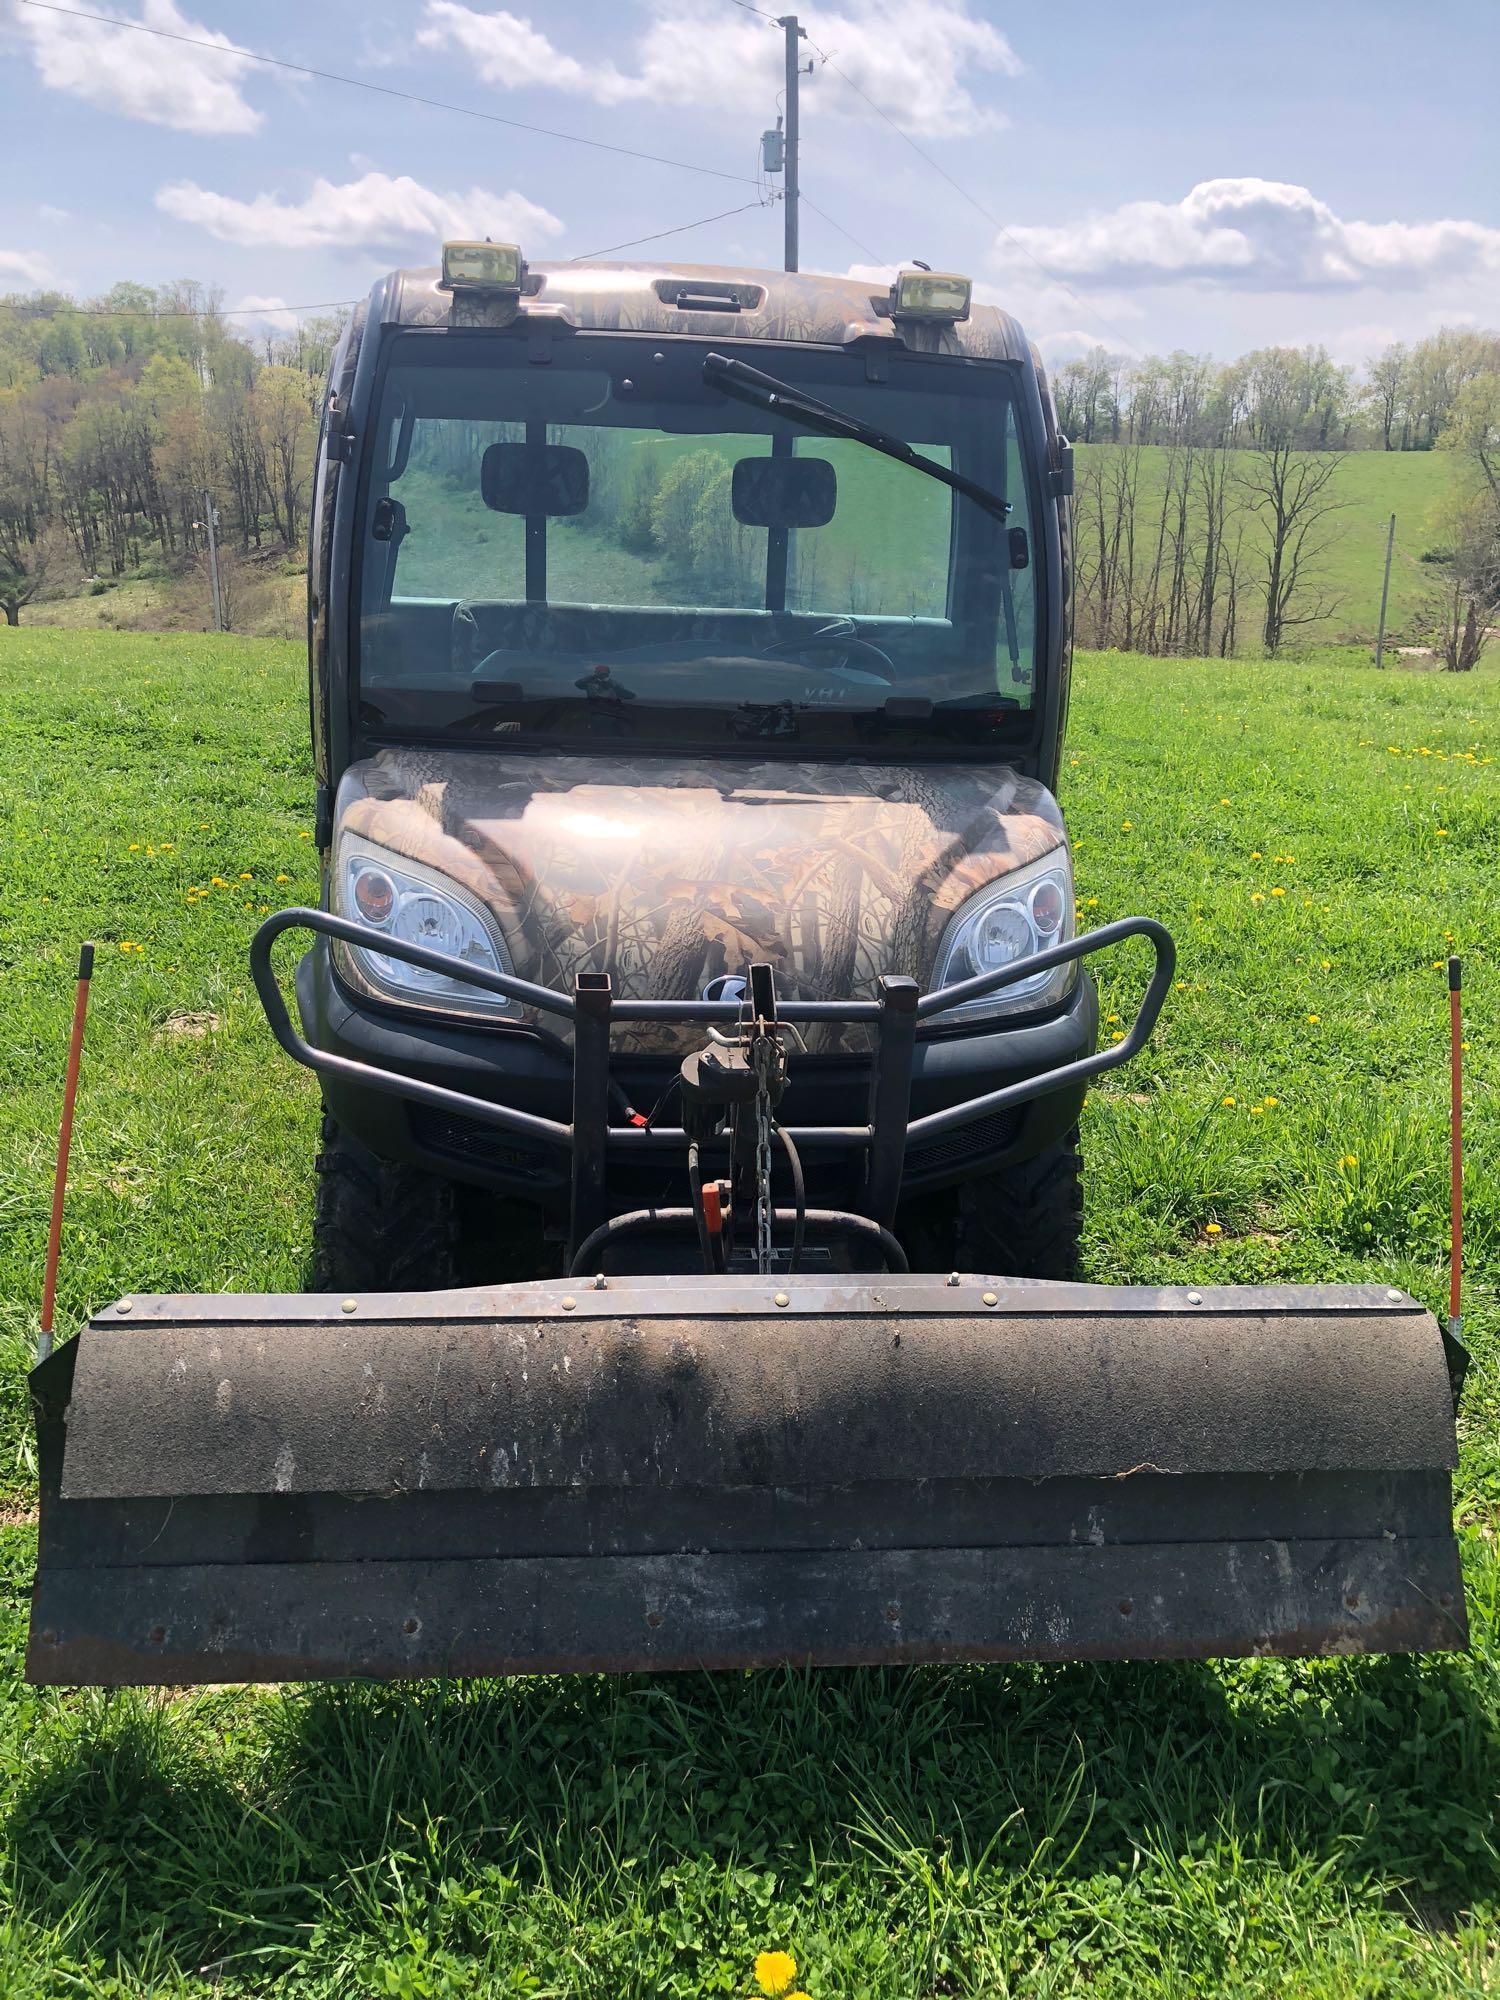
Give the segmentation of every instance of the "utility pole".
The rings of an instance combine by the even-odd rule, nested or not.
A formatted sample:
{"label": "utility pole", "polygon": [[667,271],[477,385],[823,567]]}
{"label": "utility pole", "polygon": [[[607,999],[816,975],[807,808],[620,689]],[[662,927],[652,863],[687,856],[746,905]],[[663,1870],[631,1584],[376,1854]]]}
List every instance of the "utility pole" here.
{"label": "utility pole", "polygon": [[1389,587],[1396,520],[1396,514],[1392,513],[1389,520],[1379,618],[1375,663],[1376,668],[1382,668]]}
{"label": "utility pole", "polygon": [[223,610],[216,533],[219,518],[212,494],[208,489],[204,489],[203,495],[210,567],[214,629],[216,633],[223,630]]}
{"label": "utility pole", "polygon": [[799,267],[799,190],[798,175],[799,153],[799,113],[800,41],[804,37],[795,14],[778,18],[785,35],[785,105],[784,270],[795,273]]}

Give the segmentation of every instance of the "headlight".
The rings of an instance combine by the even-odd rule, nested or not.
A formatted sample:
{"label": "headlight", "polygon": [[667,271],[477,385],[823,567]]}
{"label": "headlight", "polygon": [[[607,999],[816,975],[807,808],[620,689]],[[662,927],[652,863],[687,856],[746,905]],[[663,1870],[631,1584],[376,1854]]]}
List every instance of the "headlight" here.
{"label": "headlight", "polygon": [[[1075,909],[1070,859],[1064,847],[1009,874],[969,898],[951,920],[940,945],[935,986],[943,988],[995,970],[1074,936]],[[1038,974],[932,1017],[937,1025],[976,1016],[1033,1011],[1060,1001],[1076,977],[1076,964],[1069,964]]]}
{"label": "headlight", "polygon": [[[334,896],[335,912],[410,943],[423,945],[493,972],[513,973],[514,965],[490,916],[448,877],[355,836],[345,834],[338,843]],[[398,1003],[490,1017],[518,1016],[520,1005],[469,984],[372,950],[338,943],[335,948],[341,968],[360,989]]]}

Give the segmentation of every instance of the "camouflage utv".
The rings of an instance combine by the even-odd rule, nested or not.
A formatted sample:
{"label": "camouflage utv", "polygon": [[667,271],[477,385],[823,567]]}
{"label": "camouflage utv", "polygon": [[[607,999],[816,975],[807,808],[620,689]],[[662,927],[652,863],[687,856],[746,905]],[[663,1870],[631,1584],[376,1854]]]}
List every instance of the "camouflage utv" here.
{"label": "camouflage utv", "polygon": [[[1454,1409],[1438,1326],[1413,1300],[1380,1287],[1116,1288],[1079,1284],[1079,1112],[1089,1079],[1141,1050],[1172,982],[1172,939],[1147,917],[1080,935],[1056,780],[1068,697],[1071,463],[1035,349],[963,279],[915,269],[892,284],[679,265],[528,268],[513,245],[452,244],[439,271],[396,272],[376,285],[335,356],[319,450],[310,573],[311,700],[323,907],[276,914],[256,937],[251,966],[275,1036],[324,1092],[313,1294],[122,1299],[32,1374],[42,1476],[41,1551],[28,1669],[38,1681],[174,1681],[712,1665],[1405,1649],[1463,1643],[1449,1494]],[[1102,1049],[1086,958],[1132,939],[1154,956],[1138,1015]],[[314,935],[296,970],[297,1027],[270,956],[291,929]]]}

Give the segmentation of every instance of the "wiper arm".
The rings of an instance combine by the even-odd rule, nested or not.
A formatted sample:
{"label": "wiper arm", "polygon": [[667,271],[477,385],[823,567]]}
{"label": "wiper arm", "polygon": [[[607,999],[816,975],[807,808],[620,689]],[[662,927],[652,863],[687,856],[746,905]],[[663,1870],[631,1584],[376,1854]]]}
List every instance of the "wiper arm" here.
{"label": "wiper arm", "polygon": [[917,469],[967,497],[1003,523],[1012,511],[1012,504],[985,487],[920,452],[900,438],[806,394],[799,389],[738,360],[711,352],[703,361],[702,374],[705,383],[737,399],[775,415],[780,415],[827,436],[850,439]]}

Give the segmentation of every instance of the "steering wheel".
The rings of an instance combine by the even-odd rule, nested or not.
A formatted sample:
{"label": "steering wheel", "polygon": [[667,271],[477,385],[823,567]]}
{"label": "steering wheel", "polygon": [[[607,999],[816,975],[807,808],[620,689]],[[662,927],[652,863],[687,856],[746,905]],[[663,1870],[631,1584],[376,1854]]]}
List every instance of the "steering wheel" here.
{"label": "steering wheel", "polygon": [[[875,676],[884,683],[893,684],[897,678],[895,664],[888,654],[872,642],[854,633],[830,628],[825,628],[806,635],[788,639],[765,648],[762,657],[786,658],[809,649],[837,647],[847,655],[858,656]],[[797,664],[794,657],[787,663]]]}

